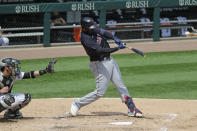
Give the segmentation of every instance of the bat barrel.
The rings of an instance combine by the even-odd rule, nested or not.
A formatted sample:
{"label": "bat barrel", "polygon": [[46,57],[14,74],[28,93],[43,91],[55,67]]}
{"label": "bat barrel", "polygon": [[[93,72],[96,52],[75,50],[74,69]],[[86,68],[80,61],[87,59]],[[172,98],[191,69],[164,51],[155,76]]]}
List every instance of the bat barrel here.
{"label": "bat barrel", "polygon": [[135,48],[130,47],[125,44],[127,43],[123,43],[126,47],[127,48],[140,55],[145,57],[146,55],[144,52]]}

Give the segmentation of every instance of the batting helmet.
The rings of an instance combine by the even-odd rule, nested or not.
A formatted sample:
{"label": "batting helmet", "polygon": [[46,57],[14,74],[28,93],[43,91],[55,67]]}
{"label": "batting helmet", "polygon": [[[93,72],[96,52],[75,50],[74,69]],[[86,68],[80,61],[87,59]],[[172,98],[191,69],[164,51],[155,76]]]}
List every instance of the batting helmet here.
{"label": "batting helmet", "polygon": [[87,29],[92,29],[96,28],[96,25],[93,19],[89,17],[85,17],[81,19],[81,23],[82,29],[89,30]]}

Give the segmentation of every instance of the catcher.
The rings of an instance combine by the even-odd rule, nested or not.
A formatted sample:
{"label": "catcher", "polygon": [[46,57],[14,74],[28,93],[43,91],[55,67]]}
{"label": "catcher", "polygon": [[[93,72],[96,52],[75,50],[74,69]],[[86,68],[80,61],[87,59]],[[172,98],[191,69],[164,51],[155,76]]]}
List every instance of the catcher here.
{"label": "catcher", "polygon": [[31,100],[31,95],[27,93],[14,94],[10,94],[13,87],[13,83],[17,80],[27,79],[31,78],[35,78],[42,75],[49,73],[54,73],[54,64],[55,64],[57,60],[55,59],[51,60],[45,69],[37,71],[23,72],[20,71],[20,67],[18,66],[20,63],[20,61],[16,59],[10,58],[5,58],[1,60],[0,61],[0,112],[3,112],[1,111],[6,110],[4,114],[4,118],[9,119],[19,119],[23,118],[23,116],[21,112],[19,110],[26,106]]}

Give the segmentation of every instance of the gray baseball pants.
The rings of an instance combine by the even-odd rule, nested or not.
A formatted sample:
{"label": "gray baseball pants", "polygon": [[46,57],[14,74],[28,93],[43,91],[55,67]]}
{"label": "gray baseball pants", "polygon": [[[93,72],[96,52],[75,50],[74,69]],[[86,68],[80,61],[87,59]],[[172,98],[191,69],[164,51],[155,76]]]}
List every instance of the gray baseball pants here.
{"label": "gray baseball pants", "polygon": [[118,91],[120,96],[122,100],[122,102],[125,102],[124,96],[130,96],[128,91],[122,80],[121,73],[117,64],[113,58],[111,56],[109,59],[102,61],[91,61],[90,64],[90,68],[91,70],[94,74],[96,82],[96,89],[92,92],[88,94],[81,98],[76,99],[75,104],[80,108],[95,101],[104,95],[107,90],[109,82],[112,81]]}

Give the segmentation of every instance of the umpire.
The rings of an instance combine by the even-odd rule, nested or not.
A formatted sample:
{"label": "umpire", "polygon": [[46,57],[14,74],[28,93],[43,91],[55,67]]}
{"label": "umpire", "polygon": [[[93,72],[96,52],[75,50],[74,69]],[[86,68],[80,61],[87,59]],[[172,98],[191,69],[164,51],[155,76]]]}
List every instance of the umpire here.
{"label": "umpire", "polygon": [[[127,105],[128,109],[128,116],[141,117],[143,116],[142,112],[138,109],[136,108],[134,103],[122,79],[120,71],[118,66],[114,59],[109,54],[119,50],[120,49],[124,49],[125,47],[124,43],[119,39],[111,32],[97,27],[93,19],[89,17],[85,17],[81,19],[82,32],[81,33],[81,43],[83,46],[86,52],[90,58],[90,68],[91,70],[94,74],[96,82],[96,89],[92,92],[88,94],[81,98],[76,99],[72,104],[71,107],[71,114],[72,116],[76,116],[80,108],[91,103],[95,101],[104,95],[108,87],[109,82],[112,81],[118,91],[123,102]],[[109,43],[108,45],[107,39],[111,39],[115,41],[115,42],[118,46],[114,48],[110,48]]]}

